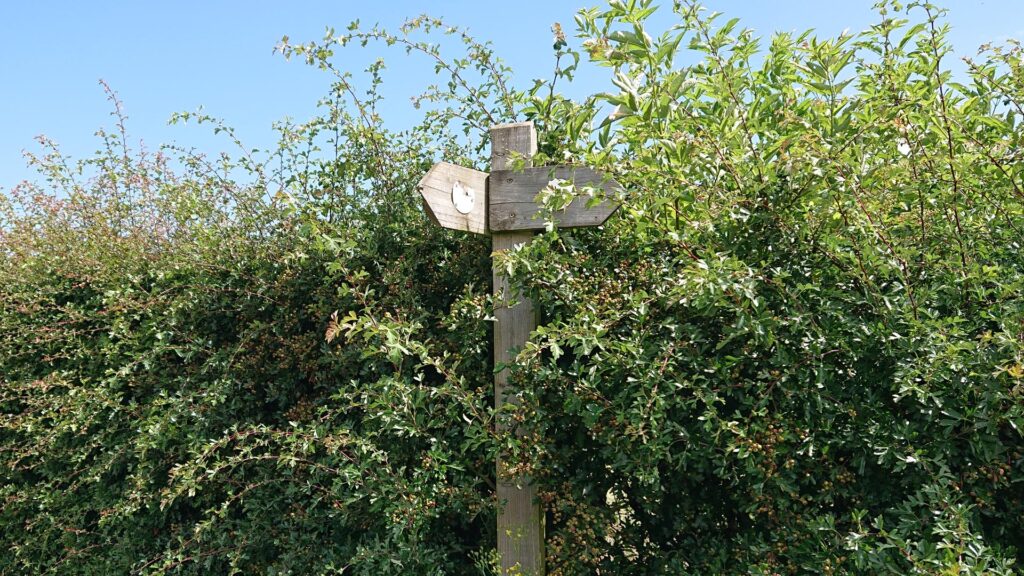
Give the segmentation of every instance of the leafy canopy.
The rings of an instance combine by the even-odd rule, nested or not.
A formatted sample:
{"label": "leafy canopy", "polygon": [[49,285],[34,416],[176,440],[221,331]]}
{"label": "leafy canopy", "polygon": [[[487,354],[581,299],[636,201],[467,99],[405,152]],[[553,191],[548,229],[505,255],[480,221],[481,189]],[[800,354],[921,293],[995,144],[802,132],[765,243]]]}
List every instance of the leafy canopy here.
{"label": "leafy canopy", "polygon": [[[439,20],[421,16],[395,32],[358,25],[305,45],[284,40],[278,50],[326,70],[333,82],[316,119],[281,125],[278,149],[209,158],[171,147],[154,155],[129,149],[120,109],[97,157],[71,164],[54,146],[33,159],[46,183],[16,187],[0,198],[0,516],[0,574],[488,574],[494,571],[494,459],[498,453],[537,482],[547,516],[548,569],[553,574],[1015,574],[1021,571],[1020,527],[1024,524],[1024,319],[1022,241],[1024,222],[1024,70],[1020,45],[987,46],[954,76],[943,11],[927,3],[880,2],[878,23],[864,32],[831,38],[782,33],[763,38],[688,1],[674,2],[672,27],[654,31],[651,1],[616,1],[577,13],[575,37],[555,27],[553,76],[521,89],[488,45]],[[486,170],[487,128],[496,122],[533,119],[541,135],[538,164],[575,163],[606,171],[626,186],[621,208],[601,231],[551,229],[497,262],[544,312],[543,321],[512,365],[516,402],[497,414],[492,408],[488,242],[432,227],[421,211],[415,182],[438,159]],[[386,128],[377,110],[386,67],[379,60],[359,78],[340,68],[340,53],[358,45],[400,48],[435,67],[440,81],[417,99],[423,122],[402,132]],[[607,91],[573,100],[558,91],[586,64],[608,71]],[[555,187],[540,195],[551,215],[578,191]],[[230,128],[213,118],[183,113],[175,119],[210,124],[234,142]],[[498,433],[503,418],[521,433]]]}

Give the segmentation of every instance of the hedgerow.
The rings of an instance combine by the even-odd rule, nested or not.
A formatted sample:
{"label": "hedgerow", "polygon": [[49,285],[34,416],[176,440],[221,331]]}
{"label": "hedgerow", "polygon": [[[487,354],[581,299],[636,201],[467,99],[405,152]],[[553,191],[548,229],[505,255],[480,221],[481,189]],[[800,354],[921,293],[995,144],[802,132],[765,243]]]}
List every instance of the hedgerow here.
{"label": "hedgerow", "polygon": [[[281,123],[279,148],[210,158],[177,147],[150,153],[130,147],[120,103],[97,156],[75,164],[53,146],[33,159],[43,180],[4,192],[0,205],[0,547],[0,574],[493,574],[495,456],[536,481],[546,513],[549,574],[1018,574],[1024,513],[1024,358],[1023,162],[1024,71],[1020,45],[986,46],[954,75],[943,12],[930,4],[880,2],[878,25],[834,38],[777,33],[766,40],[689,2],[675,2],[672,28],[654,32],[649,1],[616,2],[577,14],[575,39],[556,27],[553,77],[521,89],[488,46],[436,19],[417,17],[397,32],[354,26],[314,43],[281,43],[279,51],[325,70],[333,79],[319,116],[303,124]],[[543,312],[542,322],[511,368],[515,402],[493,411],[489,242],[432,226],[422,211],[415,185],[432,163],[442,159],[485,170],[488,126],[526,118],[536,123],[541,145],[535,164],[580,164],[604,171],[625,185],[618,212],[601,230],[548,230],[497,261]],[[387,129],[377,110],[384,65],[373,64],[359,87],[334,55],[357,45],[401,48],[434,64],[443,82],[418,98],[423,123],[406,131]],[[609,91],[574,100],[558,92],[586,64],[608,69]],[[573,193],[554,186],[538,198],[555,214]],[[181,113],[177,121],[208,124],[234,141],[232,130],[211,117]],[[454,58],[433,42],[455,42]]]}

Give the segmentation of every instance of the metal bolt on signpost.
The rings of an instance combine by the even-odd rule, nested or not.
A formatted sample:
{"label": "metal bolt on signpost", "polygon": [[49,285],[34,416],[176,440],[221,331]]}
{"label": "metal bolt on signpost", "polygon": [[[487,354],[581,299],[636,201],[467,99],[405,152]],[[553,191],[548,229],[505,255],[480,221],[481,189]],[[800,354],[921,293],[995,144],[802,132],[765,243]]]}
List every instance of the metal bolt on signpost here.
{"label": "metal bolt on signpost", "polygon": [[[496,125],[491,128],[491,174],[444,162],[435,164],[420,181],[419,188],[428,215],[434,223],[446,228],[491,235],[493,252],[497,253],[529,243],[536,230],[544,229],[544,222],[534,218],[543,208],[535,202],[536,195],[554,179],[569,181],[578,189],[586,186],[608,190],[620,189],[618,183],[588,168],[563,166],[530,167],[530,158],[536,153],[537,139],[533,122]],[[509,478],[499,457],[497,464],[497,497],[500,504],[497,523],[497,539],[501,576],[544,576],[544,519],[534,486],[527,477]],[[511,294],[507,278],[496,267],[493,271],[493,289],[495,297],[494,360],[496,364],[508,364],[513,358],[510,350],[521,348],[537,325],[537,315],[531,300]],[[585,198],[577,198],[556,217],[561,228],[601,225],[618,206],[606,200],[589,207]],[[504,403],[508,372],[503,370],[495,374],[495,408],[499,410]],[[512,158],[526,158],[526,168],[519,171],[510,169]]]}

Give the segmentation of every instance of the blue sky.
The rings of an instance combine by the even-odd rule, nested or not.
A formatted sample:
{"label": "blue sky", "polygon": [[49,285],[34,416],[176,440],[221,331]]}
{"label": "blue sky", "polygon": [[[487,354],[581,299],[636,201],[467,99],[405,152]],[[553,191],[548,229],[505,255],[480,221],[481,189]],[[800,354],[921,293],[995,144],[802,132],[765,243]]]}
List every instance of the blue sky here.
{"label": "blue sky", "polygon": [[[584,0],[522,0],[511,3],[451,0],[303,1],[112,1],[0,0],[0,33],[7,44],[0,55],[0,189],[34,176],[22,157],[22,150],[38,150],[32,138],[42,133],[58,142],[66,154],[78,159],[97,150],[96,128],[111,125],[110,106],[97,80],[102,79],[118,92],[129,118],[131,140],[153,150],[163,143],[176,143],[212,153],[229,148],[228,143],[211,135],[204,127],[166,125],[171,113],[199,108],[228,121],[250,147],[266,147],[275,142],[271,124],[287,116],[300,120],[310,117],[331,78],[297,61],[288,62],[271,50],[287,34],[294,43],[321,38],[327,25],[342,29],[354,19],[396,28],[405,19],[426,12],[470,29],[478,38],[492,41],[498,54],[517,71],[515,80],[525,86],[529,79],[551,75],[551,23],[560,21],[571,35],[575,10],[595,4]],[[741,18],[741,23],[766,37],[775,30],[800,31],[813,27],[822,35],[835,35],[845,29],[859,32],[877,19],[869,0],[706,0],[707,7]],[[946,0],[957,54],[972,55],[980,43],[1024,37],[1020,0]],[[417,116],[408,99],[432,79],[430,63],[393,51],[383,54],[387,62],[385,120],[395,128],[410,125]],[[343,53],[335,65],[359,72],[374,53]],[[577,90],[606,90],[600,70],[584,74]],[[657,22],[669,24],[670,9],[663,8]]]}

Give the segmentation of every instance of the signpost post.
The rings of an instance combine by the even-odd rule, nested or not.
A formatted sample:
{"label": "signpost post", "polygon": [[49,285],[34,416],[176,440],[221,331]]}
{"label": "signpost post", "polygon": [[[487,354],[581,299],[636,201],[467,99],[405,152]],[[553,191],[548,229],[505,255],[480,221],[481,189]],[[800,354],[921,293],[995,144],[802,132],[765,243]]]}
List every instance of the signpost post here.
{"label": "signpost post", "polygon": [[[493,252],[498,253],[530,242],[535,231],[545,228],[544,222],[534,218],[541,210],[534,197],[554,179],[569,181],[577,188],[590,187],[616,190],[620,184],[588,168],[574,167],[530,167],[530,159],[536,152],[537,140],[533,122],[496,125],[491,130],[491,174],[447,163],[436,163],[420,181],[419,188],[429,217],[441,227],[491,235]],[[527,477],[509,478],[500,459],[497,463],[497,496],[499,503],[497,539],[501,576],[544,576],[544,519],[535,488]],[[513,358],[511,350],[522,347],[537,324],[537,314],[529,299],[511,293],[508,280],[499,270],[493,269],[493,289],[495,300],[494,357],[495,364],[507,365]],[[586,198],[577,198],[556,217],[559,227],[596,226],[602,224],[618,206],[606,200],[588,207]],[[505,402],[508,370],[495,373],[495,406],[498,410]],[[511,170],[512,159],[525,158],[527,167],[522,171]]]}

